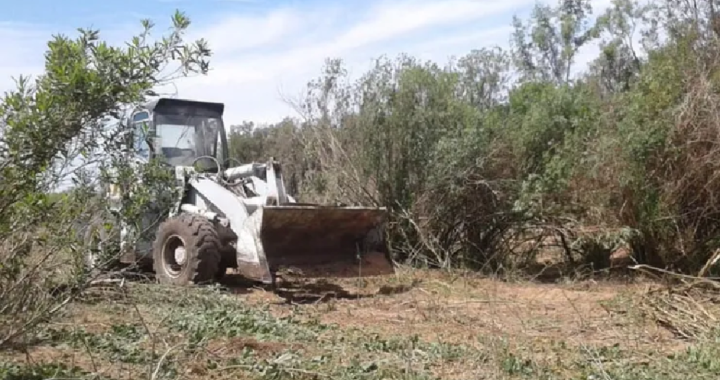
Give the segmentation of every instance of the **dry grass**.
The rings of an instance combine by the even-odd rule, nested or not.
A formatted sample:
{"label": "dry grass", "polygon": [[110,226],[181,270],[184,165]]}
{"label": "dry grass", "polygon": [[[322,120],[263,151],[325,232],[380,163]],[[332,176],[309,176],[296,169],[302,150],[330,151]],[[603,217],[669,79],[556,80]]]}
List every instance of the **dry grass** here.
{"label": "dry grass", "polygon": [[31,367],[45,376],[76,377],[96,375],[114,379],[161,378],[206,379],[269,378],[330,379],[394,378],[399,379],[516,379],[601,379],[684,379],[691,370],[696,378],[717,378],[720,372],[713,322],[720,312],[706,293],[670,295],[651,283],[617,284],[594,282],[558,284],[511,283],[465,275],[403,269],[396,277],[352,280],[295,282],[283,285],[277,292],[237,285],[224,289],[175,289],[146,284],[124,282],[122,287],[94,290],[94,296],[71,305],[61,319],[44,327],[35,345],[22,351],[0,353],[0,362],[9,362],[7,373],[19,373]]}

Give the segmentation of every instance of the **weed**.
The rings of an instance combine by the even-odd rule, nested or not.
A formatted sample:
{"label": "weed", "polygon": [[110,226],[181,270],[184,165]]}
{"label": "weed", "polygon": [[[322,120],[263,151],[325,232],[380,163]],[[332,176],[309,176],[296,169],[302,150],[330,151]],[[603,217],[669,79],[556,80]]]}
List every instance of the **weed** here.
{"label": "weed", "polygon": [[[18,377],[21,362],[36,371],[72,360],[76,367],[56,367],[80,375],[114,378],[160,378],[343,379],[456,379],[477,378],[504,379],[645,379],[678,380],[690,373],[700,380],[720,376],[720,341],[711,330],[697,330],[693,341],[681,340],[652,319],[653,314],[637,312],[638,306],[648,297],[660,297],[662,293],[643,293],[631,287],[612,291],[595,289],[591,292],[576,286],[555,285],[543,288],[523,283],[504,284],[489,280],[479,281],[468,278],[468,284],[436,294],[425,289],[349,300],[333,300],[333,310],[320,305],[290,305],[273,301],[273,295],[259,291],[241,297],[213,287],[179,289],[143,284],[125,284],[117,293],[114,304],[74,304],[60,320],[43,326],[28,354],[0,354],[4,360],[15,365],[6,367],[7,378]],[[419,303],[433,306],[426,316],[417,315]],[[705,300],[695,297],[708,313],[715,312]],[[358,291],[371,292],[373,287],[365,283]],[[488,327],[494,323],[503,323],[502,331]],[[428,277],[426,273],[418,272],[414,276]],[[70,321],[84,321],[80,326]]]}

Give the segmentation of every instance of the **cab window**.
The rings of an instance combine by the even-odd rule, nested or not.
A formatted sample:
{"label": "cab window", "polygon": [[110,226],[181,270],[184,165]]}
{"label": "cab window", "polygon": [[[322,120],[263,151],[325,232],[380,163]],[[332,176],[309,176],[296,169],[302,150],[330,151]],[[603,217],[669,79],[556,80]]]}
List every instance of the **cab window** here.
{"label": "cab window", "polygon": [[147,139],[146,133],[150,125],[149,113],[145,111],[134,114],[132,119],[133,121],[132,125],[133,131],[133,147],[135,152],[140,156],[144,158],[149,158],[150,152],[150,148]]}

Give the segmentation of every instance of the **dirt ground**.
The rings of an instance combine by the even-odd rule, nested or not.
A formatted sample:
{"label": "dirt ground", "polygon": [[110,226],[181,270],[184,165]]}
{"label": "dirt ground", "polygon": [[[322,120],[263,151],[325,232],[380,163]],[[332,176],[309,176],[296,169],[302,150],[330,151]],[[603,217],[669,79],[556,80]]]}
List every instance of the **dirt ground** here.
{"label": "dirt ground", "polygon": [[343,328],[357,328],[382,334],[418,335],[428,341],[440,340],[457,343],[467,343],[478,337],[500,337],[515,340],[548,341],[559,339],[579,345],[606,344],[626,344],[630,338],[634,344],[655,347],[659,345],[669,350],[683,349],[685,345],[678,341],[668,330],[649,320],[643,325],[640,316],[627,315],[632,311],[621,307],[623,302],[631,302],[631,296],[647,292],[656,285],[642,282],[631,284],[588,281],[568,284],[543,284],[524,282],[511,283],[472,276],[460,277],[431,272],[411,271],[392,279],[378,278],[369,281],[351,280],[315,283],[307,286],[297,285],[279,293],[256,290],[244,295],[248,302],[257,305],[271,305],[271,310],[280,317],[289,311],[288,305],[297,305],[305,314],[317,318],[324,323],[335,324]]}
{"label": "dirt ground", "polygon": [[[19,366],[34,364],[73,363],[72,370],[87,377],[99,373],[109,378],[164,377],[173,378],[410,378],[504,379],[516,378],[577,379],[581,378],[680,379],[688,371],[695,371],[696,378],[719,378],[720,371],[710,322],[715,315],[715,304],[709,296],[702,299],[702,314],[663,308],[647,300],[668,300],[658,285],[640,281],[624,282],[590,281],[547,284],[503,281],[472,276],[405,269],[395,276],[365,279],[294,281],[274,290],[242,285],[229,278],[222,289],[167,289],[148,284],[126,284],[124,289],[107,289],[93,300],[71,305],[66,314],[41,332],[41,339],[25,351],[0,353],[0,358]],[[698,370],[687,358],[693,351]]]}

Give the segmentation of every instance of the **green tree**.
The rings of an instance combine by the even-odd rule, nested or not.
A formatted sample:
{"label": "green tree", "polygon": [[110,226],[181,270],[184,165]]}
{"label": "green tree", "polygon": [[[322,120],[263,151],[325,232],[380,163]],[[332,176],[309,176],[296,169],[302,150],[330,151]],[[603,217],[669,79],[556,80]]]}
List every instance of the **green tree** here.
{"label": "green tree", "polygon": [[593,40],[597,35],[597,29],[590,24],[589,18],[592,14],[591,2],[587,0],[559,0],[557,6],[553,7],[543,4],[535,5],[532,15],[526,23],[515,17],[512,23],[515,29],[512,42],[515,63],[525,78],[531,80],[551,81],[555,83],[566,83],[570,80],[571,72],[577,53],[580,48]]}
{"label": "green tree", "polygon": [[[121,135],[108,129],[112,119],[119,119],[124,109],[145,99],[155,87],[179,75],[207,72],[210,52],[203,39],[187,45],[182,38],[191,22],[183,13],[176,12],[172,19],[173,28],[169,34],[154,42],[149,41],[153,24],[146,20],[142,22],[143,30],[126,45],[117,48],[101,40],[97,30],[80,30],[78,37],[55,36],[49,43],[45,58],[45,72],[32,83],[21,77],[16,90],[5,95],[0,106],[0,117],[3,127],[0,148],[0,208],[4,215],[0,224],[0,263],[0,348],[22,339],[24,334],[59,310],[76,295],[78,291],[52,296],[47,290],[58,281],[50,262],[66,264],[85,250],[72,231],[89,208],[88,201],[95,191],[84,175],[76,176],[75,190],[58,197],[48,194],[57,184],[58,163],[72,162],[74,151],[86,156],[99,151],[106,159],[115,152]],[[77,290],[86,284],[75,284]]]}

